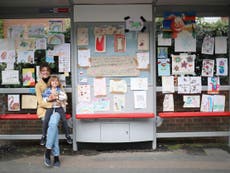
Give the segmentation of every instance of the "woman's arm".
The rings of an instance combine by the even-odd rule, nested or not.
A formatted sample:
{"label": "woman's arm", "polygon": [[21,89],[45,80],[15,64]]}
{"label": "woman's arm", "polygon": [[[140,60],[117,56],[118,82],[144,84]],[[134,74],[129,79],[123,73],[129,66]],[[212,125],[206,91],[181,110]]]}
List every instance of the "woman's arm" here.
{"label": "woman's arm", "polygon": [[37,100],[39,106],[45,108],[52,108],[52,102],[47,102],[43,100],[42,95],[42,84],[41,86],[38,82],[35,87],[36,94]]}

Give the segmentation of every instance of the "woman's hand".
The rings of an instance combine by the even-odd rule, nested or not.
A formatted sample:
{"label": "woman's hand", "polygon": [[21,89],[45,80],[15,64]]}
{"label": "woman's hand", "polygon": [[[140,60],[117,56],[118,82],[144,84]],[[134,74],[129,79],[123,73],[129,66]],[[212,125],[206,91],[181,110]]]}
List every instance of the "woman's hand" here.
{"label": "woman's hand", "polygon": [[57,95],[56,94],[52,94],[48,97],[48,101],[55,101],[57,99]]}

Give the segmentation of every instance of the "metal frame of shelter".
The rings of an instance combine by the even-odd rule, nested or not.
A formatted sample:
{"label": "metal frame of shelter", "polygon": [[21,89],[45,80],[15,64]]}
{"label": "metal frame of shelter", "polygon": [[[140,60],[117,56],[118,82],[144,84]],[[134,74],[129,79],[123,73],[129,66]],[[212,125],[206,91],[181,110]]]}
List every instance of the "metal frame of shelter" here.
{"label": "metal frame of shelter", "polygon": [[[77,57],[76,44],[76,30],[74,20],[74,5],[71,5],[69,13],[44,13],[40,14],[39,13],[34,13],[34,10],[29,8],[25,10],[25,12],[21,14],[21,9],[19,8],[15,9],[13,13],[0,13],[0,18],[26,18],[30,17],[38,18],[67,17],[71,19],[71,63],[72,83],[72,87],[67,88],[67,92],[72,93],[72,105],[73,133],[73,139],[74,141],[73,146],[73,150],[78,150],[77,144],[76,133],[77,120],[76,117],[76,110],[75,106],[77,102],[76,98],[77,96],[77,92],[74,85],[77,83],[77,69],[75,68],[77,63],[77,59],[73,57]],[[225,136],[229,137],[229,146],[230,144],[230,131],[223,131],[201,132],[175,132],[161,133],[157,132],[157,124],[159,119],[179,117],[184,118],[188,116],[193,114],[193,112],[187,113],[186,116],[180,116],[177,112],[173,115],[167,117],[167,114],[158,115],[156,104],[156,93],[162,91],[162,88],[156,86],[156,80],[155,78],[157,73],[155,68],[153,68],[153,98],[153,114],[155,115],[153,123],[153,131],[152,148],[156,150],[157,138],[175,138],[198,137],[221,137]],[[152,47],[153,61],[154,62],[153,67],[156,67],[156,56],[156,47],[155,43],[156,37],[156,27],[154,22],[156,17],[161,17],[164,11],[181,11],[196,11],[197,15],[201,16],[226,16],[230,18],[229,7],[227,6],[189,6],[175,6],[172,8],[172,6],[157,6],[154,2],[152,5],[152,35],[150,39]],[[40,139],[40,134],[0,134],[0,140],[35,140]],[[0,88],[0,93],[29,93],[29,88]],[[224,113],[220,114],[212,114],[216,117],[230,116],[230,113]],[[221,90],[225,90],[229,91],[229,85],[225,86],[221,86]],[[197,117],[211,116],[209,115],[199,114]],[[203,86],[202,90],[207,90],[207,88]],[[228,45],[230,45],[230,39],[228,39]],[[64,136],[60,134],[60,138],[64,138]],[[230,24],[229,26],[229,34],[230,32]],[[37,8],[35,11],[39,11]]]}

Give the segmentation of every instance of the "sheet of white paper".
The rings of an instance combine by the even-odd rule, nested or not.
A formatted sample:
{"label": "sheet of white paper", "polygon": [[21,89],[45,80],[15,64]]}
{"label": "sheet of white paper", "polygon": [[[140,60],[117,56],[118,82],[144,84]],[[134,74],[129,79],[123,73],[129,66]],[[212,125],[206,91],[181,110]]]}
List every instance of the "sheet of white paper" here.
{"label": "sheet of white paper", "polygon": [[227,52],[227,37],[215,37],[215,54],[226,54]]}
{"label": "sheet of white paper", "polygon": [[78,65],[81,67],[89,67],[90,65],[90,49],[85,49],[87,50],[78,50]]}
{"label": "sheet of white paper", "polygon": [[196,52],[196,38],[194,38],[190,32],[186,31],[183,31],[178,34],[178,35],[175,39],[175,52]]}
{"label": "sheet of white paper", "polygon": [[131,90],[148,90],[148,79],[146,78],[131,78],[130,80]]}
{"label": "sheet of white paper", "polygon": [[17,70],[4,70],[6,71],[2,71],[2,85],[13,84],[20,84],[19,79],[19,71]]}
{"label": "sheet of white paper", "polygon": [[163,109],[164,113],[166,111],[174,111],[174,103],[173,94],[165,94],[163,104]]}
{"label": "sheet of white paper", "polygon": [[158,34],[158,45],[161,46],[171,46],[172,44],[172,39],[170,38],[163,38],[163,35],[162,34]]}
{"label": "sheet of white paper", "polygon": [[214,51],[214,38],[209,36],[205,36],[207,37],[204,37],[202,45],[202,49],[201,53],[203,54],[207,54],[212,55]]}
{"label": "sheet of white paper", "polygon": [[213,112],[224,112],[225,110],[225,96],[223,95],[214,95],[213,100]]}
{"label": "sheet of white paper", "polygon": [[198,95],[183,95],[183,99],[184,103],[183,107],[186,108],[199,108],[200,106],[200,96]]}
{"label": "sheet of white paper", "polygon": [[162,76],[162,92],[165,93],[174,93],[175,92],[174,85],[174,76]]}
{"label": "sheet of white paper", "polygon": [[147,102],[146,97],[147,99],[146,93],[147,95],[146,91],[134,91],[134,108],[137,109],[143,109],[147,108]]}

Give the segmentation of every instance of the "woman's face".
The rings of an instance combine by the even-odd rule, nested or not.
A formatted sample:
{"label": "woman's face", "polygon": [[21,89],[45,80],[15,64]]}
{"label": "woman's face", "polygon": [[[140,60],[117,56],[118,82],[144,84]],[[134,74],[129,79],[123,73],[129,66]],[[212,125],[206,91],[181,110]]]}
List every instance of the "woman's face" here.
{"label": "woman's face", "polygon": [[50,76],[50,72],[47,67],[43,67],[40,72],[41,78],[48,78]]}

